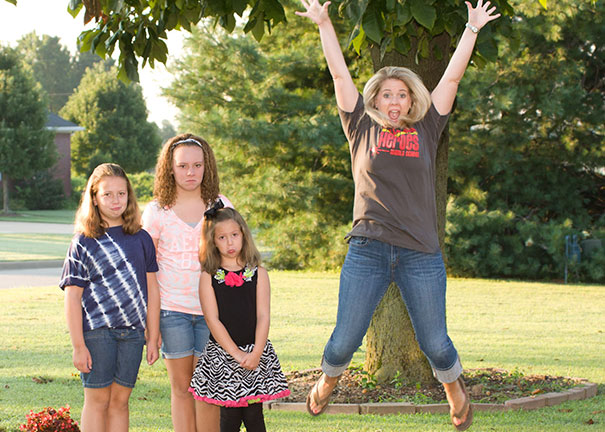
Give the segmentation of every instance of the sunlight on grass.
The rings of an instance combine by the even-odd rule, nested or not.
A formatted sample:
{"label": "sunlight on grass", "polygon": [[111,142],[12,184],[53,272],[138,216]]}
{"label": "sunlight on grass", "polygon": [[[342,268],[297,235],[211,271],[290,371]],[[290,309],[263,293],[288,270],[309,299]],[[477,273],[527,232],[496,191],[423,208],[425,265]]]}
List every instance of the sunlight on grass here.
{"label": "sunlight on grass", "polygon": [[74,220],[75,210],[28,210],[26,211],[20,211],[7,215],[0,213],[0,221],[30,222],[43,223],[50,223],[71,224]]}
{"label": "sunlight on grass", "polygon": [[[605,323],[605,287],[482,280],[451,279],[448,288],[448,323],[450,332],[466,368],[495,367],[524,372],[582,377],[600,384],[601,394],[604,389],[605,375],[603,354]],[[79,378],[71,363],[71,348],[63,314],[63,293],[55,287],[0,290],[0,331],[3,336],[0,340],[0,430],[16,431],[29,409],[40,410],[47,406],[59,407],[69,403],[72,407],[72,417],[80,418],[83,396]],[[272,271],[270,275],[272,286],[272,318],[270,336],[285,371],[318,368],[324,345],[335,321],[338,285],[338,273],[286,272]],[[472,430],[505,432],[512,431],[568,431],[597,430],[605,424],[605,396],[600,394],[594,398],[528,412],[478,413]],[[372,416],[334,415],[311,418],[304,413],[273,412],[265,411],[268,430],[277,432],[412,431],[423,432],[451,430],[447,415]],[[136,387],[131,398],[131,431],[171,431],[170,408],[170,389],[164,365],[161,361],[150,367],[143,362]],[[363,362],[365,352],[361,351],[354,356],[354,364]],[[589,418],[596,422],[592,426],[586,423]]]}
{"label": "sunlight on grass", "polygon": [[47,260],[64,259],[72,236],[67,234],[34,234],[16,233],[14,234],[0,234],[0,261],[40,260]]}

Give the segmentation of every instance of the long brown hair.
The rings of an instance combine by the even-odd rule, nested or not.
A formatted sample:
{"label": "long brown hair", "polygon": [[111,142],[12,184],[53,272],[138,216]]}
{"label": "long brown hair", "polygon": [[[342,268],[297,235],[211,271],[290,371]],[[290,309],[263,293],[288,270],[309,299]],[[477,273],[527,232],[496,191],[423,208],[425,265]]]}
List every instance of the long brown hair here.
{"label": "long brown hair", "polygon": [[206,204],[209,204],[217,199],[219,194],[219,179],[216,161],[212,150],[208,143],[200,137],[188,133],[178,135],[168,140],[164,145],[157,160],[154,184],[154,196],[160,207],[172,206],[176,203],[177,193],[176,183],[173,174],[173,157],[174,149],[180,145],[199,147],[202,149],[204,157],[204,173],[201,185],[201,197]]}
{"label": "long brown hair", "polygon": [[107,228],[107,224],[102,218],[97,206],[94,205],[93,199],[98,191],[98,186],[101,180],[105,177],[119,177],[125,179],[127,186],[128,199],[126,208],[122,216],[124,222],[122,226],[123,231],[128,234],[134,234],[141,229],[141,214],[137,203],[136,196],[129,180],[125,172],[119,165],[111,163],[104,163],[95,168],[88,180],[86,188],[82,195],[78,209],[75,218],[75,231],[92,238],[98,238],[104,234]]}
{"label": "long brown hair", "polygon": [[220,253],[214,242],[215,227],[220,222],[231,220],[235,221],[240,227],[242,234],[242,249],[238,258],[246,265],[253,267],[261,265],[261,255],[254,243],[251,232],[242,216],[234,208],[223,208],[216,211],[216,214],[205,218],[202,228],[199,250],[199,257],[202,269],[210,274],[216,273],[221,263],[221,258]]}

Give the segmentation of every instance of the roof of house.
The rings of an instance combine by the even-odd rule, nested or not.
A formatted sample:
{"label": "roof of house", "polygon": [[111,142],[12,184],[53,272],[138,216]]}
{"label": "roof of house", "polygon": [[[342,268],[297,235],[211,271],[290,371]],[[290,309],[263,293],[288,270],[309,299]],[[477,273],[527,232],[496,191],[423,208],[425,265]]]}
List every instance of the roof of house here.
{"label": "roof of house", "polygon": [[85,130],[85,128],[64,119],[54,113],[48,112],[47,115],[46,129],[52,130],[58,132],[74,133],[73,132]]}

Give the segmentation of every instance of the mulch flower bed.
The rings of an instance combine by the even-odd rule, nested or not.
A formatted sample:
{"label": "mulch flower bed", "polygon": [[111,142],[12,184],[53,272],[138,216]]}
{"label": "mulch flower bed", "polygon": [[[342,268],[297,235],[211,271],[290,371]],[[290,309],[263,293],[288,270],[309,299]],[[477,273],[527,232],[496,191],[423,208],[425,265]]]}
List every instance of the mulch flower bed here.
{"label": "mulch flower bed", "polygon": [[[563,391],[581,383],[580,379],[542,375],[525,375],[516,371],[511,372],[501,369],[484,368],[465,370],[464,377],[467,388],[474,403],[503,403],[507,400],[551,392]],[[447,402],[442,386],[438,383],[426,386],[406,384],[397,379],[385,384],[377,384],[373,377],[359,368],[350,368],[343,373],[340,381],[331,398],[331,403],[348,403],[353,404],[377,402],[408,402],[418,404],[425,404]],[[305,402],[308,393],[315,382],[321,375],[321,369],[314,369],[302,371],[293,371],[286,374],[291,395],[286,398],[279,400],[285,402]]]}

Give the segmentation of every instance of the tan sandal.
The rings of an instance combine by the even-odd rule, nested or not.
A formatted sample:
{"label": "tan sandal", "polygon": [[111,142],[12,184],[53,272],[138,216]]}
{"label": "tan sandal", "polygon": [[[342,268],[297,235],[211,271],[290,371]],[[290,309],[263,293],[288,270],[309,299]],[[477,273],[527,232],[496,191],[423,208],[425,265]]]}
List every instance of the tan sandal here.
{"label": "tan sandal", "polygon": [[[323,399],[320,399],[319,394],[319,384],[323,378],[323,374],[316,382],[309,393],[306,399],[306,408],[309,414],[313,416],[318,416],[323,413],[326,409],[329,403],[333,390],[328,393]],[[317,407],[321,409],[316,413],[312,410],[310,405],[312,400]]]}
{"label": "tan sandal", "polygon": [[[460,385],[465,396],[465,402],[462,408],[456,413],[450,412],[452,424],[457,431],[464,431],[468,429],[471,425],[473,421],[473,413],[472,406],[469,395],[465,386],[465,385],[461,375],[457,380]],[[454,422],[454,418],[459,419],[463,417],[465,412],[467,412],[466,419],[464,422],[457,425]]]}

